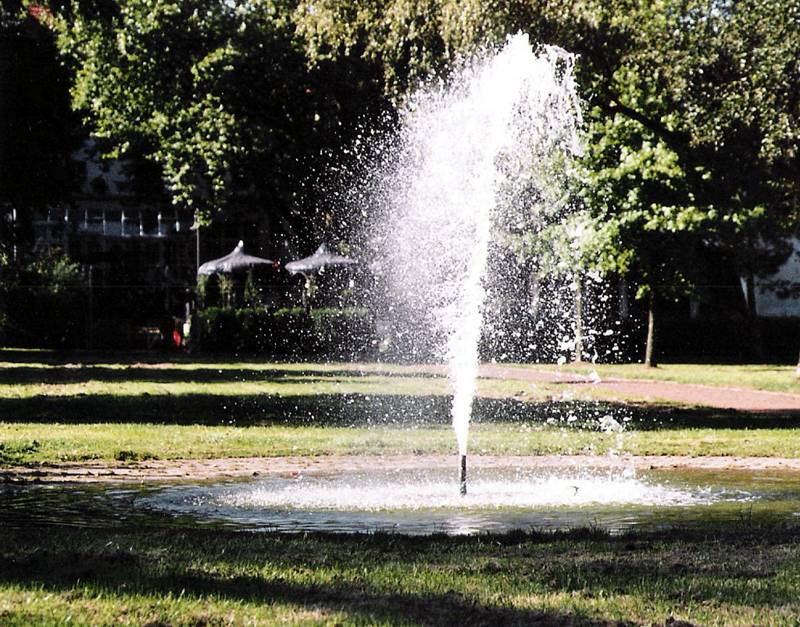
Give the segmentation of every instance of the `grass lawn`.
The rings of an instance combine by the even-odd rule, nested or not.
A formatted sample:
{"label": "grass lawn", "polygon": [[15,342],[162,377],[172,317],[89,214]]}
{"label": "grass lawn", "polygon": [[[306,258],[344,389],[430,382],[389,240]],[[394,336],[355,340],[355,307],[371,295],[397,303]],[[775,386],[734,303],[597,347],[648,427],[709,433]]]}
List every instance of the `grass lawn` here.
{"label": "grass lawn", "polygon": [[[449,425],[449,392],[446,378],[406,366],[378,364],[335,364],[193,361],[184,358],[148,363],[109,359],[81,363],[81,356],[34,351],[0,351],[0,464],[31,464],[57,461],[163,459],[257,456],[351,454],[450,453],[455,446]],[[612,403],[593,387],[567,401],[558,386],[513,379],[480,379],[470,443],[472,452],[493,454],[604,453],[613,448],[636,454],[738,455],[800,457],[800,417],[636,404],[636,397]],[[654,371],[635,366],[571,366],[585,370],[597,368],[602,376],[656,376],[670,380],[686,380],[779,388],[784,380],[795,380],[790,368],[742,366],[665,366]],[[603,433],[598,423],[608,414],[629,428],[622,436]]]}
{"label": "grass lawn", "polygon": [[640,364],[566,364],[560,368],[565,371],[587,374],[595,371],[600,377],[665,381],[739,388],[745,388],[779,392],[800,393],[800,379],[797,375],[796,366],[780,365],[770,365],[688,364],[662,364],[655,368],[647,368]]}
{"label": "grass lawn", "polygon": [[[28,464],[102,460],[132,461],[150,459],[168,459],[349,454],[364,455],[455,453],[454,438],[450,426],[419,426],[409,430],[397,427],[286,426],[274,425],[241,427],[231,426],[97,423],[93,425],[25,423],[0,423],[0,464]],[[568,454],[607,454],[611,449],[638,455],[702,455],[800,457],[800,429],[734,429],[694,428],[636,431],[618,437],[600,432],[515,423],[498,423],[473,425],[470,440],[471,452],[479,454],[514,455]]]}
{"label": "grass lawn", "polygon": [[[509,624],[576,625],[645,624],[796,625],[800,609],[800,529],[749,521],[657,532],[639,531],[613,537],[595,529],[556,533],[516,533],[498,536],[410,538],[390,535],[274,535],[188,527],[153,515],[144,522],[95,523],[92,529],[39,523],[10,516],[0,535],[0,625],[61,624],[212,625],[231,624]],[[449,396],[445,379],[405,367],[380,365],[358,370],[346,365],[210,362],[181,359],[140,365],[136,358],[79,364],[76,357],[29,351],[0,352],[0,465],[89,460],[167,459],[254,456],[453,452],[455,444],[449,424]],[[565,400],[558,387],[513,379],[481,381],[470,442],[472,452],[500,454],[603,453],[612,448],[643,454],[800,456],[800,416],[647,405],[589,396]],[[692,365],[654,371],[616,366],[598,369],[601,376],[687,377],[694,382],[779,389],[789,370],[747,376],[748,366],[705,374]],[[598,423],[609,414],[628,427],[622,435],[603,433]]]}
{"label": "grass lawn", "polygon": [[800,532],[786,528],[634,533],[615,538],[590,530],[551,534],[526,533],[464,538],[357,535],[350,536],[249,534],[218,530],[139,529],[135,530],[34,528],[5,530],[0,539],[0,621],[3,625],[116,623],[162,625],[237,624],[398,624],[527,625],[665,624],[742,625],[795,625],[800,609]]}

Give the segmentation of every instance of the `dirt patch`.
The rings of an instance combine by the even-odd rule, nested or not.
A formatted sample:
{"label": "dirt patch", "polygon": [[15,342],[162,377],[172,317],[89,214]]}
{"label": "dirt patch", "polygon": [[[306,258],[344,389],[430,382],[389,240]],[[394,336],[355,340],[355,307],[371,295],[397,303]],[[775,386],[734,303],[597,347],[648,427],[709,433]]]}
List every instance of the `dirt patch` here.
{"label": "dirt patch", "polygon": [[[82,463],[67,463],[29,467],[10,467],[0,470],[0,475],[6,482],[29,481],[54,482],[135,482],[206,480],[277,474],[291,475],[323,472],[386,469],[414,470],[419,469],[457,469],[457,456],[447,455],[348,456],[334,455],[313,457],[237,458],[178,460],[151,460],[133,463],[96,462]],[[510,456],[474,455],[469,458],[470,468],[514,467],[531,469],[542,468],[584,469],[589,468],[621,468],[631,465],[639,469],[757,470],[800,472],[800,458],[698,456],[565,456],[557,455],[535,456]]]}

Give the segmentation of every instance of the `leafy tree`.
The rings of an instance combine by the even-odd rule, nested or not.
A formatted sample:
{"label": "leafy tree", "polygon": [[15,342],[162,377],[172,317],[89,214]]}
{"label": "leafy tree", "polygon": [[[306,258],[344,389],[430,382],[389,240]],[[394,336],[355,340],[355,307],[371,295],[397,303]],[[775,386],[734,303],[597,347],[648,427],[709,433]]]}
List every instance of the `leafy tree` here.
{"label": "leafy tree", "polygon": [[[68,75],[60,65],[52,34],[47,27],[48,13],[33,4],[26,11],[17,0],[9,0],[0,5],[0,241],[10,244],[13,239],[23,242],[30,240],[32,213],[49,205],[68,199],[72,189],[71,151],[76,147],[77,121],[71,112],[68,94]],[[16,210],[16,219],[13,225],[6,214]]]}
{"label": "leafy tree", "polygon": [[[633,230],[619,231],[620,240],[634,246],[616,246],[617,270],[625,270],[627,262],[640,269],[640,294],[649,293],[652,306],[659,291],[665,293],[688,290],[702,278],[696,274],[700,249],[712,249],[748,279],[750,313],[757,355],[761,349],[752,287],[754,274],[773,271],[789,252],[786,240],[797,218],[796,177],[797,130],[786,122],[798,114],[798,71],[796,59],[800,51],[800,23],[791,17],[798,7],[770,0],[735,2],[663,2],[650,7],[628,7],[627,18],[618,21],[628,42],[609,81],[599,83],[590,152],[592,208],[603,228],[622,229],[631,225],[632,211],[640,216]],[[618,137],[632,122],[639,129],[627,139]],[[642,196],[634,199],[638,209],[627,205],[634,190]],[[648,233],[659,236],[653,241],[641,240]],[[653,182],[661,180],[660,187],[653,196]],[[630,185],[638,175],[643,182]]]}
{"label": "leafy tree", "polygon": [[73,104],[81,110],[94,134],[111,142],[113,157],[135,149],[160,166],[174,204],[194,209],[200,222],[244,202],[276,211],[281,219],[292,221],[303,202],[299,200],[303,179],[314,166],[323,148],[334,146],[355,126],[353,120],[377,98],[369,78],[371,69],[357,59],[343,61],[344,69],[322,65],[312,73],[294,36],[291,0],[251,2],[132,0],[117,3],[112,0],[96,3],[75,1],[57,19],[59,47],[71,61],[75,77],[72,88]]}
{"label": "leafy tree", "polygon": [[0,332],[11,345],[22,346],[77,347],[85,336],[83,327],[88,283],[79,265],[73,262],[55,249],[22,263],[7,265],[8,258],[0,254],[0,275],[3,279],[0,294],[6,297],[3,304],[4,310],[0,312]]}
{"label": "leafy tree", "polygon": [[796,61],[800,52],[800,3],[771,0],[741,0],[716,3],[703,19],[694,19],[695,27],[682,32],[681,47],[694,53],[665,59],[664,65],[677,102],[688,103],[682,121],[694,149],[708,170],[703,191],[707,202],[720,210],[716,229],[717,243],[724,249],[747,284],[747,301],[751,324],[755,334],[755,354],[763,357],[755,305],[754,276],[773,272],[792,250],[785,235],[794,232],[798,214],[797,192],[800,170],[797,157],[800,134],[796,122],[800,113],[800,67]]}
{"label": "leafy tree", "polygon": [[358,112],[382,102],[376,84],[380,82],[385,96],[399,101],[419,81],[444,71],[460,55],[500,43],[508,33],[524,30],[537,42],[556,44],[582,55],[577,68],[586,103],[585,211],[579,249],[562,262],[633,278],[639,286],[637,295],[650,303],[650,330],[646,362],[655,365],[654,339],[658,301],[689,293],[702,278],[700,261],[711,250],[731,261],[742,275],[751,277],[768,269],[786,253],[779,245],[794,223],[797,211],[800,25],[798,0],[580,0],[464,0],[458,3],[441,0],[339,0],[243,2],[134,0],[94,4],[73,2],[58,21],[59,46],[74,59],[73,98],[98,134],[109,138],[121,153],[136,145],[161,166],[175,203],[193,207],[204,220],[244,196],[262,205],[300,208],[298,197],[311,191],[301,183],[323,147],[335,151],[355,133]]}
{"label": "leafy tree", "polygon": [[585,267],[632,277],[639,285],[637,296],[648,300],[650,312],[646,362],[655,366],[656,305],[661,299],[686,294],[702,279],[700,262],[710,248],[732,261],[745,277],[769,269],[786,254],[781,244],[795,219],[797,206],[797,168],[798,66],[798,3],[775,0],[663,0],[653,3],[624,0],[569,2],[563,0],[411,3],[401,0],[385,3],[327,0],[306,4],[300,29],[306,36],[310,55],[324,57],[362,42],[365,54],[384,65],[388,92],[397,96],[422,76],[438,71],[456,56],[499,41],[517,29],[530,33],[535,41],[558,44],[581,55],[578,69],[587,104],[586,206],[592,226],[583,230],[580,254],[571,253],[574,262]]}

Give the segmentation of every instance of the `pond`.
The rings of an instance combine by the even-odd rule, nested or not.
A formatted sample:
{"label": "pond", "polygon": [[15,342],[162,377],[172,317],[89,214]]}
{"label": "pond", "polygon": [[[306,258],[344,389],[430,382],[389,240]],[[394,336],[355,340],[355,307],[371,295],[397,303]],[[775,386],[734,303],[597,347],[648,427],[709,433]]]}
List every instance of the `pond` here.
{"label": "pond", "polygon": [[8,484],[0,487],[0,524],[21,526],[32,521],[81,526],[215,526],[252,531],[293,533],[308,532],[365,533],[384,532],[414,535],[441,533],[456,535],[505,532],[518,529],[562,529],[594,527],[616,533],[631,529],[655,529],[713,523],[748,524],[800,522],[800,474],[787,472],[660,470],[645,471],[596,469],[582,471],[499,468],[477,468],[471,477],[467,496],[459,496],[454,474],[443,469],[355,471],[275,474],[252,479],[209,482],[152,483],[139,485],[81,484]]}

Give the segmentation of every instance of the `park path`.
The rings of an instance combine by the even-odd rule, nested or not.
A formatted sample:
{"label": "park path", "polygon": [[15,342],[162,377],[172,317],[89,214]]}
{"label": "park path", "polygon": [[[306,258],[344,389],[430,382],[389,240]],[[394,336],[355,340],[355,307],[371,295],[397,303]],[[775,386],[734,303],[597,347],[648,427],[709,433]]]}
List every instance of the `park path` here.
{"label": "park path", "polygon": [[495,364],[483,364],[480,369],[480,375],[489,378],[500,378],[561,385],[572,391],[579,392],[583,389],[597,386],[626,397],[633,396],[651,402],[663,401],[723,409],[757,412],[800,411],[800,394],[754,390],[745,388],[735,388],[661,381],[614,378],[603,378],[575,373],[527,367],[512,367]]}

